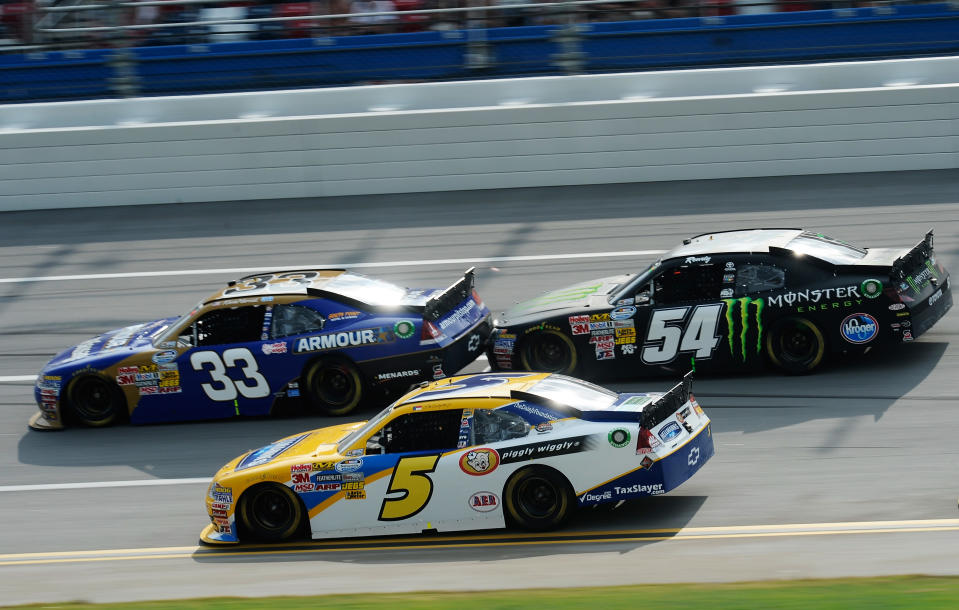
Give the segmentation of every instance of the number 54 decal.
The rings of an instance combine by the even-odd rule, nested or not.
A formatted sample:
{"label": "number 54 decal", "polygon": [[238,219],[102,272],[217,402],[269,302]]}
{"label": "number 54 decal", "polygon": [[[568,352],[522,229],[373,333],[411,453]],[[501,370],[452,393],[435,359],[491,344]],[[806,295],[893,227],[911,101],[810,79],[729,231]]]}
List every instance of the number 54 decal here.
{"label": "number 54 decal", "polygon": [[387,489],[387,494],[402,492],[400,496],[383,500],[378,519],[384,521],[393,521],[405,519],[414,516],[425,508],[433,494],[433,481],[427,474],[435,470],[440,455],[429,455],[425,456],[405,457],[400,459],[395,468]]}
{"label": "number 54 decal", "polygon": [[649,364],[662,364],[670,362],[676,358],[679,352],[695,352],[695,357],[703,359],[709,358],[721,339],[717,334],[719,320],[724,304],[697,305],[689,316],[690,306],[656,310],[652,312],[642,354],[642,360]]}

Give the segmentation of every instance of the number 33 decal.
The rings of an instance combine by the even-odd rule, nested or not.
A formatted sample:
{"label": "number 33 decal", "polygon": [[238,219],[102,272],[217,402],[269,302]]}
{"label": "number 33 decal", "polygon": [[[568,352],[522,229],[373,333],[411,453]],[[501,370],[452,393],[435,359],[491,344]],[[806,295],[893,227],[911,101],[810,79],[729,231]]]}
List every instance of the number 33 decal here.
{"label": "number 33 decal", "polygon": [[383,500],[378,519],[382,521],[393,521],[405,519],[414,516],[426,507],[433,493],[433,480],[426,474],[434,471],[440,456],[435,454],[426,456],[403,457],[396,465],[387,490],[387,494],[402,492],[400,496]]}
{"label": "number 33 decal", "polygon": [[[207,370],[208,365],[212,383],[204,383],[200,385],[208,397],[215,401],[228,401],[235,400],[238,394],[251,399],[267,397],[270,393],[268,382],[258,370],[258,365],[252,353],[246,348],[234,348],[223,351],[222,360],[220,355],[212,351],[206,351],[194,352],[190,357],[190,362],[194,370],[199,371]],[[239,365],[246,380],[235,381],[227,375],[227,367],[238,367]]]}

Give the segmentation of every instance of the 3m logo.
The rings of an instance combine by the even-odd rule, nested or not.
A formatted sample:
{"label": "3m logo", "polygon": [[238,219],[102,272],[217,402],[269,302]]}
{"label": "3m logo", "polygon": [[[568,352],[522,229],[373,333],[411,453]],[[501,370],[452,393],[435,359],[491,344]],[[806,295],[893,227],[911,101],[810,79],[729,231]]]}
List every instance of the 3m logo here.
{"label": "3m logo", "polygon": [[[761,354],[763,333],[763,311],[765,307],[765,302],[763,298],[754,299],[750,297],[743,297],[738,299],[723,299],[726,306],[725,316],[727,325],[727,337],[730,355],[734,357],[738,352],[742,362],[745,363],[747,359],[747,345],[754,345],[756,355]],[[755,337],[750,340],[750,334],[753,324],[755,325]],[[736,332],[737,326],[737,318],[739,322],[739,333]],[[735,348],[738,341],[739,349]]]}

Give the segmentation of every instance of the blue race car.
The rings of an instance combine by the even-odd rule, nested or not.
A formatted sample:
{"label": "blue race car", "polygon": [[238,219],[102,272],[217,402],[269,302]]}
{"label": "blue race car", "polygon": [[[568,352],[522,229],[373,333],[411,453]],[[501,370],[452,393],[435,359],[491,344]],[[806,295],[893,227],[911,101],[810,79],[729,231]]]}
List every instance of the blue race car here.
{"label": "blue race car", "polygon": [[412,290],[340,269],[279,271],[243,277],[201,302],[186,315],[131,326],[103,334],[64,351],[49,362],[37,378],[35,394],[40,410],[28,423],[34,429],[59,429],[69,424],[104,426],[126,419],[135,424],[223,418],[245,415],[269,415],[291,398],[324,415],[345,415],[371,394],[390,396],[422,381],[438,379],[457,372],[483,352],[491,328],[489,312],[473,288],[473,269],[447,289]]}

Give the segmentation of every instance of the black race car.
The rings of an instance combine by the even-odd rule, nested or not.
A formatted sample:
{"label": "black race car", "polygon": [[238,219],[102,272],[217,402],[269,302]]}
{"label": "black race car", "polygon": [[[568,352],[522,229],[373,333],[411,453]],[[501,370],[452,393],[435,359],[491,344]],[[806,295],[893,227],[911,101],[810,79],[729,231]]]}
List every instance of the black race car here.
{"label": "black race car", "polygon": [[704,234],[688,239],[643,272],[603,278],[547,293],[515,306],[495,320],[488,353],[493,370],[518,369],[567,373],[585,377],[626,376],[689,370],[747,370],[770,363],[789,373],[808,373],[833,354],[863,352],[875,346],[916,340],[953,306],[948,274],[934,254],[932,230],[914,248],[861,248],[803,229],[752,229]]}

